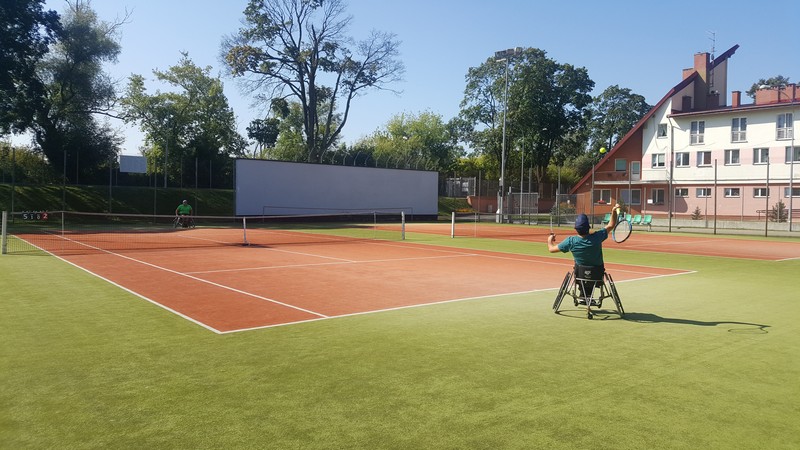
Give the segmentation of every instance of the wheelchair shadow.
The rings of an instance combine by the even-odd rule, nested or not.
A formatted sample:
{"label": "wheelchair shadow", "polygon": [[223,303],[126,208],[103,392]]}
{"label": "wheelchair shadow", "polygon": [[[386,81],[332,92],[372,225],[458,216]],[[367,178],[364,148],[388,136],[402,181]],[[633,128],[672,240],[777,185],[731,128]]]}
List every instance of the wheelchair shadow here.
{"label": "wheelchair shadow", "polygon": [[624,320],[640,323],[670,323],[682,325],[687,325],[713,327],[723,325],[729,325],[734,326],[726,331],[736,333],[768,334],[769,325],[734,321],[702,321],[687,319],[674,318],[664,317],[649,313],[635,313],[625,312]]}

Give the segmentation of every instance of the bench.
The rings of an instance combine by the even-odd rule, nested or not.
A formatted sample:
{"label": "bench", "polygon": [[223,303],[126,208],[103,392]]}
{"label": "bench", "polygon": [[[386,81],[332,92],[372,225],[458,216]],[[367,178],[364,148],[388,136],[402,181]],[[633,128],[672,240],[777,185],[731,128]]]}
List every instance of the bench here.
{"label": "bench", "polygon": [[[772,208],[769,210],[756,210],[759,219],[760,219],[762,214],[768,214],[773,212]],[[799,216],[800,214],[800,209],[791,209],[792,213],[791,214],[793,218]],[[784,209],[783,211],[788,215],[788,209]]]}

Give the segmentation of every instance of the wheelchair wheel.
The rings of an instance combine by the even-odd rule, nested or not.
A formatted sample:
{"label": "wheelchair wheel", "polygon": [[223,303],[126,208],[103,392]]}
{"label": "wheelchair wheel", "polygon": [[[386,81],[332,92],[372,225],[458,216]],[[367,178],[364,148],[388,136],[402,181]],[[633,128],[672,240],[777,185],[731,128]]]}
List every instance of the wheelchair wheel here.
{"label": "wheelchair wheel", "polygon": [[610,275],[606,273],[605,275],[607,278],[611,290],[612,298],[620,315],[620,317],[624,317],[625,313],[623,308],[622,303],[615,286],[613,280]]}
{"label": "wheelchair wheel", "polygon": [[173,221],[173,228],[178,228],[180,225],[180,217],[175,217],[175,219]]}
{"label": "wheelchair wheel", "polygon": [[573,274],[569,271],[566,275],[558,292],[552,308],[556,313],[567,291]]}

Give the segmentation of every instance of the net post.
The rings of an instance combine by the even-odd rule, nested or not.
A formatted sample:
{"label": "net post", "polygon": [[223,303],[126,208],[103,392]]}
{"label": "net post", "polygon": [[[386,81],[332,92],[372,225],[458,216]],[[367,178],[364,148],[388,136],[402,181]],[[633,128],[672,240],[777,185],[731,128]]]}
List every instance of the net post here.
{"label": "net post", "polygon": [[247,239],[247,227],[246,223],[247,221],[247,217],[242,216],[243,224],[243,245],[249,245],[249,243]]}
{"label": "net post", "polygon": [[1,236],[0,240],[2,241],[0,254],[7,255],[7,211],[3,210],[2,213],[2,222],[0,234]]}
{"label": "net post", "polygon": [[451,212],[451,238],[454,238],[455,236],[455,211]]}
{"label": "net post", "polygon": [[405,211],[401,211],[401,240],[405,240],[405,223],[406,225],[405,216]]}

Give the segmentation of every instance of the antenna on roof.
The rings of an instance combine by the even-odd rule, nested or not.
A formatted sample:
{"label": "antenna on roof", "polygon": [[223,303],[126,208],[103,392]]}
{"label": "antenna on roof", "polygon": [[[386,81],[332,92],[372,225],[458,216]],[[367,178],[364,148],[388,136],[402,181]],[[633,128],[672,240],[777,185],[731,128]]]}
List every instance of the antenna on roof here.
{"label": "antenna on roof", "polygon": [[715,49],[716,39],[714,31],[706,31],[710,36],[709,38],[711,41],[710,62],[711,66],[709,73],[709,89],[713,91],[714,83],[714,71]]}

